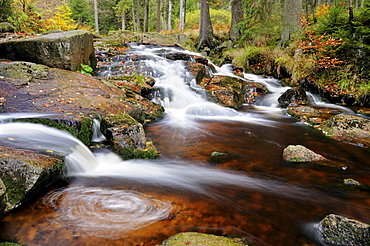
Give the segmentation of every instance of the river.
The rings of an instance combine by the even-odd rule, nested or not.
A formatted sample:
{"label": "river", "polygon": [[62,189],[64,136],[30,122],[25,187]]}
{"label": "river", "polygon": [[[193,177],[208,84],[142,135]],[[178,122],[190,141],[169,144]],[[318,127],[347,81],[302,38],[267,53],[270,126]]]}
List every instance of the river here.
{"label": "river", "polygon": [[[50,142],[61,143],[61,151],[71,151],[68,161],[67,183],[55,189],[6,216],[0,223],[0,238],[30,245],[154,245],[179,232],[192,231],[226,235],[238,235],[254,245],[322,245],[317,236],[315,224],[328,214],[335,213],[370,223],[370,193],[363,191],[341,191],[332,185],[342,178],[352,178],[370,186],[369,150],[358,146],[329,139],[311,127],[297,122],[277,106],[277,97],[286,90],[277,80],[245,73],[246,78],[266,85],[272,93],[256,105],[245,105],[238,111],[222,107],[204,100],[200,91],[181,61],[170,61],[156,55],[165,52],[171,52],[173,48],[133,46],[134,53],[148,57],[144,62],[134,65],[145,67],[145,74],[155,77],[158,95],[153,99],[165,107],[165,119],[144,126],[148,139],[153,140],[162,156],[155,160],[135,160],[123,161],[116,155],[106,150],[97,151],[93,153],[77,140],[60,131],[33,124],[11,123],[0,125],[0,136],[5,137],[22,134],[23,144],[28,145],[37,138],[37,147],[44,142],[50,148]],[[301,144],[338,164],[334,167],[308,163],[295,164],[284,161],[282,157],[283,149],[290,144]],[[118,71],[117,66],[123,59],[127,61],[128,57],[120,57],[111,64],[105,75]],[[218,68],[218,73],[231,75],[228,66]],[[224,153],[220,156],[210,157],[212,152]],[[339,108],[345,112],[351,112],[348,108]]]}

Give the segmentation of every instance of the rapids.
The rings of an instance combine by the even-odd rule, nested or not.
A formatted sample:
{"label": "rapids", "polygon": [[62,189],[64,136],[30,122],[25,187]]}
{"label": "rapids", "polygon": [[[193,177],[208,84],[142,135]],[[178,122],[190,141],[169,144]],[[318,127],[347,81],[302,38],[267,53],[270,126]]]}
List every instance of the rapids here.
{"label": "rapids", "polygon": [[[119,156],[105,149],[92,152],[77,139],[65,132],[41,125],[9,122],[11,118],[33,117],[33,114],[0,115],[0,141],[26,148],[46,150],[67,154],[66,177],[70,184],[54,190],[28,205],[11,213],[0,222],[0,239],[16,241],[29,245],[156,245],[174,234],[184,231],[197,231],[222,235],[238,234],[254,245],[322,245],[317,238],[313,225],[329,213],[336,213],[370,223],[370,195],[366,192],[344,192],[331,186],[337,179],[350,177],[369,185],[370,170],[367,150],[358,146],[336,142],[285,115],[277,105],[277,98],[289,88],[283,87],[278,80],[245,73],[244,78],[263,84],[272,92],[256,106],[246,105],[238,111],[220,106],[206,101],[202,92],[181,61],[170,61],[158,55],[172,51],[190,53],[176,48],[141,46],[133,44],[131,53],[145,57],[140,63],[133,64],[156,80],[157,95],[153,100],[165,106],[165,119],[146,126],[147,137],[154,141],[161,153],[161,158],[154,160],[135,160],[123,161]],[[312,164],[291,164],[282,160],[282,151],[288,144],[301,144],[338,163],[336,167],[323,166]],[[130,64],[131,58],[127,55],[114,58],[102,75],[111,75],[123,61]],[[93,141],[104,141],[96,120]],[[233,76],[228,65],[218,68],[217,74]],[[226,153],[222,157],[214,159],[209,156],[215,151]],[[313,94],[312,100],[317,104],[324,103]],[[352,113],[350,109],[340,107],[344,112]]]}

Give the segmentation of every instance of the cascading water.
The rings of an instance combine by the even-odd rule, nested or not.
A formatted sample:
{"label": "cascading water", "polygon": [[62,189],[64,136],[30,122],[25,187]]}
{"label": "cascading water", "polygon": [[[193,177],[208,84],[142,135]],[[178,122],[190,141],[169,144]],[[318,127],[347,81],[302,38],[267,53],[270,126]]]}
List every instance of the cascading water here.
{"label": "cascading water", "polygon": [[[125,161],[110,151],[92,152],[74,137],[62,131],[29,123],[6,123],[7,119],[25,117],[21,115],[6,115],[0,119],[5,124],[0,124],[0,140],[20,147],[54,151],[67,155],[67,176],[73,177],[73,181],[69,186],[55,190],[42,198],[43,209],[38,216],[27,218],[22,229],[35,227],[31,223],[42,224],[37,229],[43,240],[22,240],[30,245],[48,245],[63,242],[67,245],[156,245],[168,237],[181,231],[199,231],[220,234],[238,234],[244,236],[255,245],[288,245],[319,244],[306,227],[324,213],[335,212],[365,218],[370,210],[366,207],[370,202],[363,194],[348,195],[347,199],[331,194],[322,187],[325,182],[338,176],[344,176],[343,165],[348,166],[352,176],[359,174],[355,170],[367,160],[367,152],[360,150],[355,146],[342,146],[325,139],[287,117],[276,106],[278,97],[289,87],[283,87],[276,79],[244,74],[245,78],[265,85],[271,93],[259,105],[247,111],[238,111],[216,105],[205,100],[195,82],[186,70],[182,62],[169,60],[157,55],[174,51],[188,53],[178,49],[163,47],[133,46],[130,52],[140,56],[143,60],[135,63],[129,55],[115,58],[111,69],[102,74],[119,73],[122,60],[140,68],[142,73],[152,76],[156,81],[155,87],[160,91],[154,100],[165,107],[165,119],[147,127],[148,136],[154,138],[162,154],[158,160],[135,160]],[[291,166],[281,160],[282,150],[287,144],[304,144],[324,150],[332,158],[341,163],[339,167],[301,166]],[[224,151],[227,159],[210,159],[210,152]],[[227,65],[217,69],[219,74],[234,76]],[[95,121],[95,141],[103,140]],[[363,171],[358,176],[364,180],[368,172]],[[356,151],[357,157],[352,157],[351,151]],[[38,213],[36,208],[30,217]],[[61,233],[66,238],[59,238]],[[47,213],[48,207],[53,209]]]}

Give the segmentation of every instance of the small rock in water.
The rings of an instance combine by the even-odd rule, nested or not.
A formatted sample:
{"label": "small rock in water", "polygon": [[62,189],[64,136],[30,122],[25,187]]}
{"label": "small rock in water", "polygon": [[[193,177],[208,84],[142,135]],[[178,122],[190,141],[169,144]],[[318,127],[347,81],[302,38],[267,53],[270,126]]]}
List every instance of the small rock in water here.
{"label": "small rock in water", "polygon": [[361,183],[353,179],[349,178],[348,179],[344,179],[343,182],[345,185],[349,185],[360,186],[361,184]]}
{"label": "small rock in water", "polygon": [[284,149],[283,156],[284,160],[291,162],[315,162],[326,161],[327,159],[321,155],[316,153],[301,145],[290,145]]}

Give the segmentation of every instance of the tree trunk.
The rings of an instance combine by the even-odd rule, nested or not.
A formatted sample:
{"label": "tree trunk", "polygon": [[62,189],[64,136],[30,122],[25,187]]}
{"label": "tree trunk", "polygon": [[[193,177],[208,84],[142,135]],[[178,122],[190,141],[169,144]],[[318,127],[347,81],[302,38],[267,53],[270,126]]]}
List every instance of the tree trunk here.
{"label": "tree trunk", "polygon": [[231,5],[232,18],[230,31],[229,35],[229,39],[234,42],[239,38],[241,34],[241,30],[239,26],[238,25],[243,18],[243,0],[232,0]]}
{"label": "tree trunk", "polygon": [[97,0],[94,0],[94,11],[95,25],[95,29],[97,34],[99,34],[99,28],[98,13],[98,5]]}
{"label": "tree trunk", "polygon": [[285,0],[284,3],[284,13],[282,31],[281,35],[280,46],[285,46],[286,42],[290,39],[293,34],[301,29],[301,24],[300,24],[302,13],[302,0]]}
{"label": "tree trunk", "polygon": [[211,24],[209,6],[208,0],[200,0],[200,35],[197,47],[197,50],[201,50],[205,47],[211,48],[214,48],[213,35],[213,29]]}
{"label": "tree trunk", "polygon": [[162,9],[162,28],[163,30],[167,30],[167,18],[168,20],[167,16],[168,12],[167,14],[167,1],[165,0],[163,0]]}
{"label": "tree trunk", "polygon": [[121,19],[122,17],[121,26],[122,30],[126,30],[126,17],[125,10],[123,10],[122,13]]}
{"label": "tree trunk", "polygon": [[156,31],[159,32],[160,32],[161,28],[161,20],[160,22],[161,16],[161,0],[157,0],[157,16]]}
{"label": "tree trunk", "polygon": [[172,4],[172,0],[169,0],[168,11],[168,22],[167,26],[169,31],[173,30],[172,29],[172,8],[173,8]]}
{"label": "tree trunk", "polygon": [[349,23],[351,24],[354,18],[353,9],[353,4],[352,0],[349,0],[349,4],[348,2],[349,8]]}
{"label": "tree trunk", "polygon": [[145,0],[144,15],[144,23],[143,30],[144,34],[146,32],[148,32],[148,20],[149,16],[148,18],[149,14],[149,0]]}
{"label": "tree trunk", "polygon": [[140,0],[136,0],[136,18],[135,20],[137,28],[137,32],[140,32],[141,31],[140,16]]}
{"label": "tree trunk", "polygon": [[180,14],[179,20],[180,18],[179,27],[179,28],[182,32],[185,28],[186,12],[186,0],[180,0],[180,11],[179,16]]}

